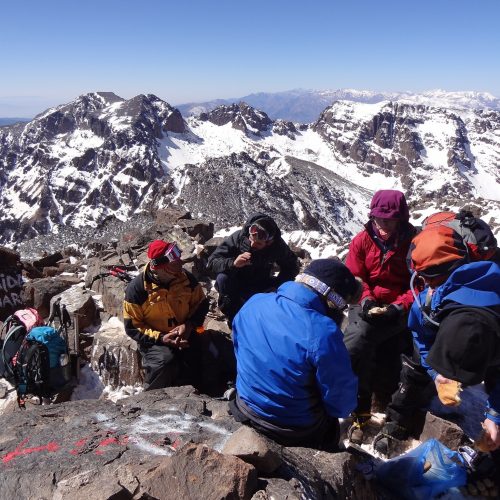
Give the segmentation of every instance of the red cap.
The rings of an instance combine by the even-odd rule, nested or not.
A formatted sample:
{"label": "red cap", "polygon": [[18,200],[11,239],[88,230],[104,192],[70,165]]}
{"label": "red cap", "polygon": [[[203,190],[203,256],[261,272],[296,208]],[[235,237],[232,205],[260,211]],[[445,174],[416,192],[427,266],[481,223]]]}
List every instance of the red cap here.
{"label": "red cap", "polygon": [[149,259],[153,259],[158,258],[164,256],[167,250],[171,243],[161,240],[155,240],[149,244],[147,255]]}

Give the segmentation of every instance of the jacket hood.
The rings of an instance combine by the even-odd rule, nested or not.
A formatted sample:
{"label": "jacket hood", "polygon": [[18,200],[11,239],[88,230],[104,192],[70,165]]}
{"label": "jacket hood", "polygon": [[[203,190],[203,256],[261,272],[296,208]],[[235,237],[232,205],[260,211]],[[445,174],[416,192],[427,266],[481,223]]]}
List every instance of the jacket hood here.
{"label": "jacket hood", "polygon": [[249,230],[250,226],[254,223],[263,222],[263,228],[267,230],[270,234],[272,233],[274,240],[278,240],[281,236],[281,232],[276,223],[272,218],[262,213],[255,213],[246,222],[243,227],[243,233],[247,238],[249,235]]}
{"label": "jacket hood", "polygon": [[409,211],[405,197],[401,191],[395,190],[380,190],[375,193],[370,204],[370,211],[369,216],[373,217],[393,219],[398,219],[405,222],[409,222]]}
{"label": "jacket hood", "polygon": [[463,265],[454,271],[443,285],[437,287],[432,297],[432,308],[434,309],[445,301],[451,301],[469,306],[484,307],[494,307],[500,305],[500,268],[496,263],[488,261],[481,261]]}

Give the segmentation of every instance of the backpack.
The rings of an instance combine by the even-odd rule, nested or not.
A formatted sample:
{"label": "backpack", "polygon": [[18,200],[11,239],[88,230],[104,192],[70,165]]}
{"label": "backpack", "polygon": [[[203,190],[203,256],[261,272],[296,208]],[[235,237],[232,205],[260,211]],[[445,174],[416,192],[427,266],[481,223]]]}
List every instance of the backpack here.
{"label": "backpack", "polygon": [[37,310],[32,308],[26,308],[15,312],[5,320],[2,330],[6,332],[3,344],[2,343],[0,362],[0,377],[4,377],[10,380],[14,377],[13,367],[12,363],[16,355],[19,350],[24,339],[33,327],[43,325],[43,319],[39,314]]}
{"label": "backpack", "polygon": [[67,383],[71,377],[67,343],[61,336],[59,331],[51,326],[42,326],[33,328],[25,338],[15,358],[14,369],[19,407],[24,408],[27,393],[40,397],[40,403],[43,397],[48,397]]}
{"label": "backpack", "polygon": [[472,212],[465,210],[461,210],[458,214],[451,212],[438,212],[426,218],[422,225],[422,232],[440,225],[450,228],[458,234],[463,240],[467,247],[469,255],[471,261],[489,260],[494,256],[497,250],[497,242],[490,227],[482,220],[473,216]]}
{"label": "backpack", "polygon": [[468,246],[465,242],[460,234],[452,227],[442,224],[435,224],[430,226],[426,226],[418,235],[414,237],[410,245],[407,257],[408,265],[411,273],[415,272],[426,278],[432,278],[443,275],[449,274],[462,265],[470,261]]}

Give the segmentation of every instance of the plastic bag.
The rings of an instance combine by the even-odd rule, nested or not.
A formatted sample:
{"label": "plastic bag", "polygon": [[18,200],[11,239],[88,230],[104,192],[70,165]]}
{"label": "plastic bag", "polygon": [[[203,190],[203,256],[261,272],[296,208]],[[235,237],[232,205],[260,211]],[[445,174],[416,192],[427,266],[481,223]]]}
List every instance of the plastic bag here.
{"label": "plastic bag", "polygon": [[465,485],[467,480],[466,466],[460,454],[451,450],[435,439],[430,439],[409,452],[379,465],[376,470],[376,478],[383,485],[397,494],[399,498],[414,500],[422,500],[432,498],[452,487],[459,487]]}

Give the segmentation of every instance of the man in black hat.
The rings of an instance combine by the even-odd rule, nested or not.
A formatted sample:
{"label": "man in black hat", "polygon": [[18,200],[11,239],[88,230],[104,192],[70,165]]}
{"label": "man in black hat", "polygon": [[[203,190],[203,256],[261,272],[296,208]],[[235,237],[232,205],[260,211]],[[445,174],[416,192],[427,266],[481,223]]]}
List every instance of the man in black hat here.
{"label": "man in black hat", "polygon": [[[242,229],[235,232],[224,240],[209,258],[208,265],[209,269],[217,275],[215,287],[219,293],[218,305],[221,310],[231,322],[245,301],[256,293],[270,291],[275,289],[286,281],[294,279],[299,269],[298,259],[281,237],[281,233],[275,222],[271,217],[259,213],[254,215],[247,221]],[[275,277],[271,275],[274,264],[278,265],[280,269],[279,275]]]}
{"label": "man in black hat", "polygon": [[387,409],[387,422],[374,442],[375,450],[385,454],[389,453],[392,440],[406,439],[410,436],[416,412],[426,406],[436,391],[442,403],[448,406],[459,406],[461,386],[475,385],[484,381],[489,396],[483,425],[485,441],[484,448],[494,450],[500,447],[500,268],[496,263],[485,261],[469,263],[469,256],[464,242],[449,228],[441,226],[434,229],[426,229],[413,239],[411,249],[411,264],[416,276],[423,278],[427,286],[417,297],[410,312],[408,324],[413,333],[415,348],[412,358],[403,357],[400,385]]}
{"label": "man in black hat", "polygon": [[361,294],[361,284],[338,259],[321,259],[313,261],[293,282],[283,283],[275,293],[256,294],[247,302],[236,316],[233,323],[233,337],[237,362],[236,399],[231,402],[232,413],[237,420],[248,424],[284,445],[316,447],[322,449],[335,449],[338,445],[338,417],[347,417],[356,406],[357,396],[357,379],[352,371],[348,353],[343,342],[343,336],[339,326],[343,311],[349,303],[357,303]]}

